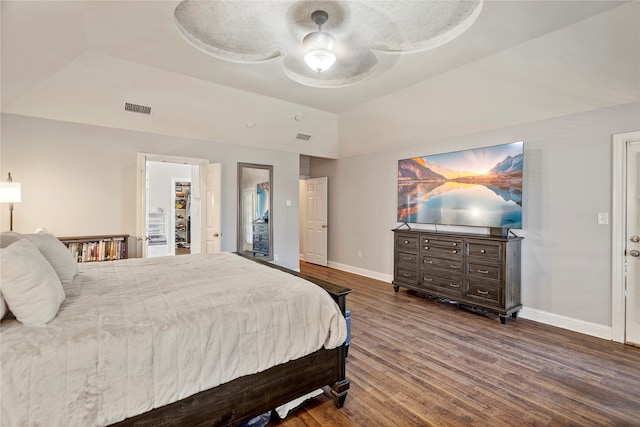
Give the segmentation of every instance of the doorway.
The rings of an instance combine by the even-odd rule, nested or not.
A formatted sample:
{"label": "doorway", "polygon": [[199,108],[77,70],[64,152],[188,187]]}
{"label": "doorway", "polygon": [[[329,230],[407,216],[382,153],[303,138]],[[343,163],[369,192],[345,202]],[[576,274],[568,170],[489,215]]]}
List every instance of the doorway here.
{"label": "doorway", "polygon": [[219,252],[221,245],[220,225],[221,221],[221,165],[204,159],[189,158],[143,153],[138,153],[137,218],[137,256],[148,257],[202,252],[211,253]]}
{"label": "doorway", "polygon": [[614,135],[613,142],[613,169],[614,175],[612,217],[612,314],[612,340],[640,346],[640,131],[629,133]]}

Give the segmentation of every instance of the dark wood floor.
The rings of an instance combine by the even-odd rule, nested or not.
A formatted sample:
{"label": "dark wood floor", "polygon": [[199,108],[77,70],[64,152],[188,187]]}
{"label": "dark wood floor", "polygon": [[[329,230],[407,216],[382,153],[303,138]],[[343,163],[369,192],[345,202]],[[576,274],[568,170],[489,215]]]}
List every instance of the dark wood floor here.
{"label": "dark wood floor", "polygon": [[346,371],[352,385],[344,408],[337,410],[326,393],[306,403],[283,421],[270,421],[269,426],[578,426],[640,426],[640,348],[615,343],[522,319],[509,320],[502,326],[496,316],[478,314],[409,294],[404,289],[395,294],[390,284],[311,264],[303,264],[300,269],[305,273],[351,287],[355,291],[347,298],[347,305],[352,311],[352,335]]}

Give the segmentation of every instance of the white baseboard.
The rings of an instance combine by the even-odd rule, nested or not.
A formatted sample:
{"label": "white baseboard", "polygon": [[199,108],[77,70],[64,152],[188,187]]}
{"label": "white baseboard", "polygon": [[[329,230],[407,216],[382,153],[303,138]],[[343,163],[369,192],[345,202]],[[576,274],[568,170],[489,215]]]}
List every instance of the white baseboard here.
{"label": "white baseboard", "polygon": [[580,333],[608,340],[612,340],[612,327],[598,324],[543,311],[527,307],[523,307],[519,313],[519,317],[558,327]]}
{"label": "white baseboard", "polygon": [[[604,339],[611,340],[613,336],[612,327],[598,324],[543,311],[527,307],[523,307],[518,313],[518,317],[539,322],[545,324]],[[391,283],[393,279],[392,275],[385,274],[347,265],[329,261],[328,266],[332,268],[386,282]]]}
{"label": "white baseboard", "polygon": [[392,275],[389,275],[369,270],[329,261],[328,264],[329,267],[359,275],[382,281],[389,282],[390,286],[393,279]]}

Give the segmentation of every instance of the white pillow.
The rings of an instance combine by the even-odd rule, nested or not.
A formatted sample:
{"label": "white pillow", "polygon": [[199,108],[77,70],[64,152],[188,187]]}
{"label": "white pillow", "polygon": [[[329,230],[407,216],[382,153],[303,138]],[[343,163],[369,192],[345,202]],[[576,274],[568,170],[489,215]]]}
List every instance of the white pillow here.
{"label": "white pillow", "polygon": [[8,310],[7,309],[6,303],[2,294],[1,289],[0,291],[0,320],[4,317]]}
{"label": "white pillow", "polygon": [[53,268],[32,242],[22,239],[0,250],[0,288],[10,310],[21,323],[28,325],[43,325],[54,319],[57,314],[58,309],[65,296],[60,280]]}
{"label": "white pillow", "polygon": [[69,283],[79,271],[77,263],[71,253],[61,241],[51,234],[45,231],[41,231],[35,234],[23,234],[22,236],[35,244],[38,249],[51,265],[54,269],[63,284]]}
{"label": "white pillow", "polygon": [[[23,237],[18,233],[10,231],[0,233],[0,248],[5,248]],[[3,319],[8,312],[7,306],[1,291],[0,292],[0,320]]]}
{"label": "white pillow", "polygon": [[0,248],[4,248],[21,239],[23,237],[18,233],[10,231],[6,231],[8,232],[4,232],[0,233]]}

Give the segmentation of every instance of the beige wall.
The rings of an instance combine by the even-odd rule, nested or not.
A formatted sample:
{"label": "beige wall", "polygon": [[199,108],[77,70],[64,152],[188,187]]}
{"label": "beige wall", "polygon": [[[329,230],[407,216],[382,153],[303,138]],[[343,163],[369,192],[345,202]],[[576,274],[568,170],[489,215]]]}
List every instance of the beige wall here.
{"label": "beige wall", "polygon": [[334,160],[312,159],[311,177],[329,176],[329,259],[331,264],[373,276],[391,280],[393,265],[393,239],[391,230],[397,226],[396,211],[397,160],[405,158],[524,140],[525,144],[524,185],[524,229],[515,233],[524,237],[522,259],[522,303],[528,308],[606,327],[611,327],[611,226],[597,224],[597,212],[611,212],[611,190],[612,134],[640,130],[640,103],[635,103],[595,111],[415,145],[400,149]]}

